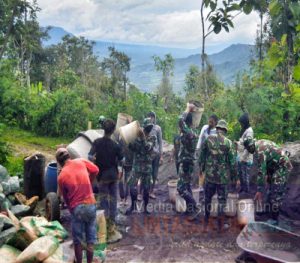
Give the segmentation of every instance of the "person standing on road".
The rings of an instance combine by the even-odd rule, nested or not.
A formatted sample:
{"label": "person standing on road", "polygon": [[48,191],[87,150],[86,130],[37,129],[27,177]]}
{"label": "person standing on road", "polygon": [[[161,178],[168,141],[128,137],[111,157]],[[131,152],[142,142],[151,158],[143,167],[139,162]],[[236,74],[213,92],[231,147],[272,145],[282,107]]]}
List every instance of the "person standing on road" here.
{"label": "person standing on road", "polygon": [[286,188],[288,177],[292,169],[292,165],[289,159],[288,154],[280,147],[273,142],[266,140],[255,140],[251,137],[247,137],[244,141],[244,145],[247,150],[252,153],[258,162],[257,188],[257,192],[254,199],[262,202],[262,196],[264,192],[267,192],[268,197],[268,201],[271,206],[271,219],[277,223],[279,214],[279,210],[283,199]]}
{"label": "person standing on road", "polygon": [[122,150],[120,145],[111,139],[112,134],[114,133],[115,127],[115,122],[110,119],[106,119],[103,123],[103,127],[105,134],[103,138],[99,138],[95,140],[89,153],[90,160],[94,160],[96,165],[99,167],[100,171],[98,178],[98,186],[100,201],[100,208],[105,210],[105,214],[107,221],[107,230],[108,238],[107,242],[112,243],[117,241],[121,239],[122,237],[121,233],[117,230],[115,221],[117,213],[117,194],[119,175],[118,168],[118,164],[123,158]]}
{"label": "person standing on road", "polygon": [[75,253],[76,261],[78,263],[82,263],[82,254],[83,248],[86,244],[86,251],[87,263],[92,263],[93,259],[94,244],[97,242],[96,223],[96,202],[92,188],[92,183],[98,174],[99,170],[98,167],[89,161],[82,159],[71,160],[67,149],[63,148],[59,148],[56,153],[56,159],[62,169],[58,178],[59,193],[61,193],[67,206],[71,213],[71,217],[72,233]]}
{"label": "person standing on road", "polygon": [[253,161],[253,156],[244,146],[244,140],[248,137],[252,137],[252,139],[254,135],[253,130],[250,124],[249,117],[250,116],[246,113],[245,113],[239,118],[239,122],[241,126],[241,136],[238,142],[237,143],[237,153],[238,171],[241,189],[240,190],[240,194],[249,194],[250,188],[250,171]]}
{"label": "person standing on road", "polygon": [[150,118],[146,118],[143,123],[143,129],[140,129],[137,139],[128,145],[129,149],[134,152],[133,171],[129,179],[128,184],[130,188],[131,202],[130,208],[126,210],[126,215],[130,215],[136,208],[137,198],[138,193],[137,188],[138,181],[141,180],[141,190],[143,191],[144,211],[145,214],[149,214],[149,211],[147,210],[147,206],[149,202],[149,194],[152,184],[152,170],[153,150],[155,146],[156,142],[156,137],[150,134],[153,127],[153,124]]}
{"label": "person standing on road", "polygon": [[225,120],[220,120],[216,126],[217,134],[208,136],[201,149],[199,160],[200,169],[202,173],[205,172],[205,185],[204,189],[205,199],[205,207],[204,230],[206,233],[210,215],[211,201],[213,196],[216,192],[218,195],[218,231],[222,232],[225,218],[224,210],[227,198],[227,188],[229,183],[236,184],[236,172],[234,150],[232,142],[226,136],[228,128]]}
{"label": "person standing on road", "polygon": [[155,185],[158,178],[158,174],[160,162],[162,161],[162,153],[163,149],[162,144],[162,132],[161,128],[156,122],[156,116],[155,112],[152,111],[148,113],[147,117],[150,118],[152,123],[153,123],[153,127],[150,135],[156,137],[156,143],[153,150],[154,152],[154,158],[152,162],[152,180],[153,182],[150,191],[150,198],[155,199],[156,199],[154,192]]}

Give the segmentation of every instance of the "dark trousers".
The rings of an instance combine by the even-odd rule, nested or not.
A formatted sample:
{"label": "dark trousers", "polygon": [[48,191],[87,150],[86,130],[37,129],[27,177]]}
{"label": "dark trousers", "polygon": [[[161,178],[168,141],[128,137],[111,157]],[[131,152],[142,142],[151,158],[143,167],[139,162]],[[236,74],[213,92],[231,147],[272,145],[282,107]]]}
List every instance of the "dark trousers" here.
{"label": "dark trousers", "polygon": [[154,188],[158,177],[159,166],[160,162],[160,156],[158,155],[153,159],[152,164],[152,181],[151,192]]}
{"label": "dark trousers", "polygon": [[208,222],[210,215],[211,203],[213,195],[216,193],[218,194],[218,217],[220,217],[224,216],[224,209],[226,205],[227,195],[227,185],[223,184],[218,184],[207,182],[205,182],[205,190],[204,188],[205,194],[205,221]]}
{"label": "dark trousers", "polygon": [[128,197],[129,193],[129,191],[128,180],[131,174],[132,168],[132,166],[124,166],[124,173],[123,177],[119,182],[119,190],[120,198],[122,199],[126,199]]}
{"label": "dark trousers", "polygon": [[177,160],[175,161],[177,176],[179,174],[179,170],[180,164]]}
{"label": "dark trousers", "polygon": [[117,211],[117,193],[118,185],[117,174],[117,170],[118,169],[114,168],[103,172],[100,176],[100,178],[98,184],[100,203],[100,209],[105,210],[105,214],[106,218],[111,220],[114,222],[116,217]]}

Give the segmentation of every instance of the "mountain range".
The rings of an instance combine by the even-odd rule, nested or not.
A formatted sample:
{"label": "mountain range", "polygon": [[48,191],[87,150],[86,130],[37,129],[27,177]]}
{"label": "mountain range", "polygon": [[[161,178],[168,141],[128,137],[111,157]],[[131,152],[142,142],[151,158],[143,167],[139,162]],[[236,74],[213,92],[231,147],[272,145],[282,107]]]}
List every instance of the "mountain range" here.
{"label": "mountain range", "polygon": [[[108,56],[108,47],[113,46],[118,50],[127,54],[131,59],[131,70],[128,75],[131,82],[144,91],[150,92],[156,89],[160,82],[161,77],[161,73],[155,71],[153,59],[153,54],[162,57],[169,52],[174,57],[175,61],[174,76],[172,80],[174,89],[175,92],[180,93],[183,91],[185,76],[190,66],[195,65],[200,66],[200,49],[190,49],[145,45],[141,45],[122,43],[117,43],[109,41],[95,41],[94,52],[99,56],[100,60]],[[234,80],[237,73],[245,71],[249,68],[249,63],[254,54],[254,46],[246,44],[235,44],[226,48],[219,52],[208,55],[208,60],[213,66],[216,72],[218,78],[226,84],[231,84]],[[62,28],[58,27],[52,27],[49,31],[49,39],[43,43],[45,46],[56,44],[61,41],[62,37],[67,34],[71,34]],[[212,48],[208,53],[213,50]]]}

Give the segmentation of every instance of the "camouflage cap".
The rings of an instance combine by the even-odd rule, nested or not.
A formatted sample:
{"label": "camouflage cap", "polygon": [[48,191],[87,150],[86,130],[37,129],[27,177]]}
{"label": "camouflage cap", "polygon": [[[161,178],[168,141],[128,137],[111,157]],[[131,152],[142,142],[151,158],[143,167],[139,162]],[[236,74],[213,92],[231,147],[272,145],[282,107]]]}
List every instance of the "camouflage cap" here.
{"label": "camouflage cap", "polygon": [[227,132],[228,130],[228,126],[226,121],[224,120],[219,120],[216,126],[216,128],[225,129]]}
{"label": "camouflage cap", "polygon": [[151,118],[145,118],[143,122],[143,128],[145,128],[149,126],[153,126],[153,122],[152,122]]}
{"label": "camouflage cap", "polygon": [[255,141],[253,137],[249,136],[245,138],[243,142],[244,146],[247,147],[254,145],[255,145]]}

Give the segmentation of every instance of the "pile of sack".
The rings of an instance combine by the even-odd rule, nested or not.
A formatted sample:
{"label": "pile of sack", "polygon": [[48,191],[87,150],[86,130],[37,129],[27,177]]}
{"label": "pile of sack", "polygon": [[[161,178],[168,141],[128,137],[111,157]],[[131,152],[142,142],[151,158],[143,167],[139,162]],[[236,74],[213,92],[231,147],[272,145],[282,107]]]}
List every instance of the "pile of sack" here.
{"label": "pile of sack", "polygon": [[7,212],[8,215],[0,214],[0,262],[5,259],[5,263],[18,263],[35,262],[58,263],[64,263],[73,262],[74,258],[74,254],[70,244],[63,241],[68,237],[68,233],[58,221],[48,222],[46,218],[30,216],[24,217],[20,220],[16,218],[12,212],[8,209]]}
{"label": "pile of sack", "polygon": [[5,211],[6,208],[8,208],[17,216],[22,216],[27,215],[33,211],[38,201],[38,197],[36,196],[32,197],[31,199],[27,200],[25,196],[20,193],[21,188],[23,180],[18,178],[17,176],[9,176],[7,170],[4,166],[0,165],[0,211]]}

